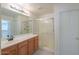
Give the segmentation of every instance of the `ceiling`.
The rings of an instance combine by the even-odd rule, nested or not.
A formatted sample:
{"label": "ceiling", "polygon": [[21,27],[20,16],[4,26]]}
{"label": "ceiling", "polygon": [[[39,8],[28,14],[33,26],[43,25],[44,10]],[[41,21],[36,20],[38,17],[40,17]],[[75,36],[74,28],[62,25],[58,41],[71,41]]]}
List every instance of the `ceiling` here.
{"label": "ceiling", "polygon": [[[22,7],[22,9],[24,9],[28,15],[29,14],[30,16],[35,17],[37,18],[47,14],[53,13],[53,3],[20,3],[20,4],[18,3],[17,4],[19,4],[20,7]],[[13,15],[14,13],[10,13],[9,11],[6,12],[6,11],[4,11],[4,13],[9,14],[10,13],[10,15]],[[5,10],[3,9],[3,10]],[[13,3],[14,4],[14,3]],[[15,4],[16,4],[16,3]],[[4,5],[4,4],[3,5]],[[15,6],[15,5],[14,5]],[[17,7],[17,6],[16,7]]]}
{"label": "ceiling", "polygon": [[32,15],[33,16],[34,16],[38,17],[49,13],[53,13],[53,4],[51,3],[25,3],[21,5],[25,8],[25,10],[29,11]]}

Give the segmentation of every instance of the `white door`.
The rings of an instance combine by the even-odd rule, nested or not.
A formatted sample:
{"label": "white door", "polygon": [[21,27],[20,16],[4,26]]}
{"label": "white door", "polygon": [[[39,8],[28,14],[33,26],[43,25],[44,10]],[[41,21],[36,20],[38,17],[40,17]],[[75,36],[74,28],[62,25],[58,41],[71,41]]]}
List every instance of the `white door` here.
{"label": "white door", "polygon": [[79,10],[74,10],[70,11],[64,11],[60,13],[60,54],[65,55],[63,54],[68,55],[72,55],[79,54]]}

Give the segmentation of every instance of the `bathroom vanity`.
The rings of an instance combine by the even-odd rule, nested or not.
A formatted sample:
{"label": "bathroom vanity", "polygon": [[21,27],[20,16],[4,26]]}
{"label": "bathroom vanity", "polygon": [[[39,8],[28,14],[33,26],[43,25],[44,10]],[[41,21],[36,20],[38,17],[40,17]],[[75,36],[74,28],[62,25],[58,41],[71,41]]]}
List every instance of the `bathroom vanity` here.
{"label": "bathroom vanity", "polygon": [[[22,10],[16,9],[16,7],[13,7],[14,4],[6,4],[8,3],[4,4],[2,2],[0,12],[1,27],[1,54],[4,55],[30,55],[34,53],[39,47],[38,46],[39,42],[38,44],[39,39],[38,41],[38,35],[36,34],[31,34],[34,33],[38,33],[38,28],[37,30],[38,26],[35,25],[37,25],[36,20],[35,22],[33,18],[28,16],[28,14],[27,14],[21,11],[24,11]],[[14,5],[17,5],[17,7],[20,7],[16,4]]]}
{"label": "bathroom vanity", "polygon": [[36,34],[27,34],[29,35],[25,34],[23,35],[17,36],[11,41],[1,41],[1,54],[4,55],[31,55],[36,51],[38,50],[39,46],[37,45],[39,45],[38,41],[39,43],[38,35]]}

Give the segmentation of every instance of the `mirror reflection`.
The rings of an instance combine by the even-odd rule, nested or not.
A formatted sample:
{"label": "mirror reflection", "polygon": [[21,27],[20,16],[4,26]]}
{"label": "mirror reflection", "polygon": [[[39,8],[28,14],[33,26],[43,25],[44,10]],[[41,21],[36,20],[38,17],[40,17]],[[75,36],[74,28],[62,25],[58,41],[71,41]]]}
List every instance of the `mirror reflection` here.
{"label": "mirror reflection", "polygon": [[[30,19],[30,17],[19,14],[10,15],[8,12],[6,13],[1,14],[1,32],[3,40],[5,38],[13,37],[11,36],[23,34],[33,33],[33,20]],[[7,14],[8,14],[8,15],[7,16]]]}

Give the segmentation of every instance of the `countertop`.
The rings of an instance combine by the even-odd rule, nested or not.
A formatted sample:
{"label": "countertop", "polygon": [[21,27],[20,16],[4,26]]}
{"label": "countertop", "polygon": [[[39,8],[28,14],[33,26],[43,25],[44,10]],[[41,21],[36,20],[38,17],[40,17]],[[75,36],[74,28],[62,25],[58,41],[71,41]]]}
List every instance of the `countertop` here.
{"label": "countertop", "polygon": [[38,36],[37,34],[21,34],[23,35],[19,35],[15,36],[13,40],[11,41],[5,40],[1,40],[1,49],[3,49],[13,45],[21,42],[25,40],[27,40],[33,37]]}

